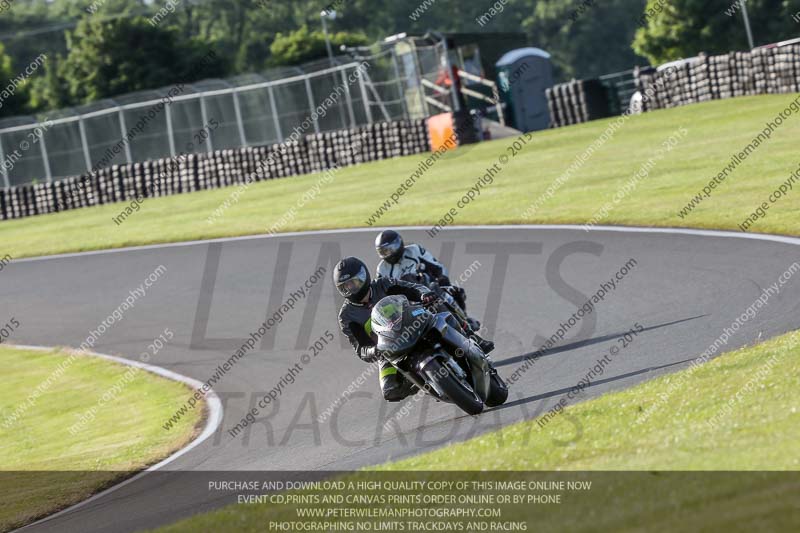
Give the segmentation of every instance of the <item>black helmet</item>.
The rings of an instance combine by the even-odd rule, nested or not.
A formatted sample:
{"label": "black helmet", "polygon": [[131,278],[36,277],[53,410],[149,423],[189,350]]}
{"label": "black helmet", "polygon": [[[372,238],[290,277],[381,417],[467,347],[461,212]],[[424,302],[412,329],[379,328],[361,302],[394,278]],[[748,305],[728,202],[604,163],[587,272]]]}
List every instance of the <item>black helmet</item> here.
{"label": "black helmet", "polygon": [[403,240],[399,233],[393,230],[383,230],[377,237],[375,241],[375,247],[379,256],[391,264],[396,264],[402,258],[404,251],[404,245]]}
{"label": "black helmet", "polygon": [[333,281],[339,293],[349,301],[356,302],[363,300],[369,290],[371,280],[369,272],[366,266],[360,259],[353,257],[348,257],[341,260],[334,269],[333,274]]}

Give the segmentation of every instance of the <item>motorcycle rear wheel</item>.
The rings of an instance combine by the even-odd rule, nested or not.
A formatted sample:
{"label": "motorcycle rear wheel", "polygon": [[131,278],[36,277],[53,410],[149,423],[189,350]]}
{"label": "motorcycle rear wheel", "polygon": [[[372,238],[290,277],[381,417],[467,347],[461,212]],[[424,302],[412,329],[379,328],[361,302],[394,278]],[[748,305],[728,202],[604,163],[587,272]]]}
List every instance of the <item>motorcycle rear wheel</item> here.
{"label": "motorcycle rear wheel", "polygon": [[433,359],[426,365],[424,370],[429,379],[435,382],[441,391],[455,404],[466,413],[472,415],[480,414],[484,408],[484,403],[469,386],[453,375],[452,370],[448,367],[443,366],[438,360]]}

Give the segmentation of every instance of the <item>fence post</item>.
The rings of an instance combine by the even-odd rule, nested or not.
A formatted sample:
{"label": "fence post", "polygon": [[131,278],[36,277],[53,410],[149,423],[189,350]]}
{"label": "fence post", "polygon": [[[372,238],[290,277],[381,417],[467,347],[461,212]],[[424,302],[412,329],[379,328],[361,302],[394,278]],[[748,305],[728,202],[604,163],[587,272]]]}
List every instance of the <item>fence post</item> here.
{"label": "fence post", "polygon": [[366,85],[363,77],[365,72],[361,71],[359,77],[359,84],[364,104],[367,120],[369,124],[373,124],[373,119],[370,106],[368,94],[366,89]]}
{"label": "fence post", "polygon": [[125,151],[127,163],[132,163],[132,159],[130,147],[129,142],[127,138],[127,129],[126,122],[124,116],[124,111],[121,107],[118,110],[120,124],[121,136],[122,134],[121,140],[125,148]]}
{"label": "fence post", "polygon": [[[208,122],[206,105],[205,96],[201,95],[200,101],[201,107],[201,117],[203,124],[203,128],[207,127]],[[210,132],[206,140],[207,148],[207,153],[213,153],[213,147]]]}
{"label": "fence post", "polygon": [[43,130],[41,136],[39,140],[41,154],[45,172],[47,181],[50,182],[52,181],[52,175],[48,157],[48,154],[45,142],[44,133]]}
{"label": "fence post", "polygon": [[410,53],[413,55],[414,66],[419,90],[420,102],[420,108],[424,117],[430,116],[430,111],[426,97],[425,90],[422,82],[423,80],[423,75],[415,46]]}
{"label": "fence post", "polygon": [[391,50],[392,56],[393,67],[395,74],[396,78],[398,87],[398,95],[401,100],[404,115],[407,120],[410,116],[405,95],[405,91],[399,69],[396,50],[393,46]]}
{"label": "fence post", "polygon": [[350,90],[350,84],[347,77],[345,68],[341,70],[343,83],[344,85],[350,123],[351,128],[356,128],[356,122],[354,113],[353,106],[352,98]]}
{"label": "fence post", "polygon": [[280,144],[284,139],[277,109],[276,102],[274,95],[273,86],[269,84],[268,89],[268,93],[270,101],[273,117],[274,124],[278,138],[277,140]]}
{"label": "fence post", "polygon": [[82,148],[83,153],[85,162],[87,168],[87,172],[92,172],[92,165],[90,153],[85,128],[84,121],[81,117],[78,122]]}
{"label": "fence post", "polygon": [[315,133],[319,134],[320,130],[315,110],[315,105],[309,77],[307,76],[305,79],[305,84],[308,97],[309,107],[310,112],[314,127]]}
{"label": "fence post", "polygon": [[[443,48],[443,56],[447,73],[450,77],[455,79],[455,75],[449,56],[449,50],[446,38],[443,38],[442,42]],[[454,79],[453,79],[451,85],[450,90],[452,102],[452,110],[455,112],[461,112],[461,105],[459,99],[459,94],[457,86]]]}
{"label": "fence post", "polygon": [[5,166],[5,156],[2,144],[2,135],[0,135],[0,171],[3,176],[3,180],[5,188],[10,188],[10,182],[8,174],[8,171]]}
{"label": "fence post", "polygon": [[246,137],[242,117],[238,95],[237,89],[234,89],[232,93],[234,105],[234,109],[241,143],[242,146],[247,146]]}
{"label": "fence post", "polygon": [[176,152],[174,136],[174,131],[172,122],[171,107],[171,103],[165,103],[166,119],[167,130],[170,152],[171,157],[176,157]]}

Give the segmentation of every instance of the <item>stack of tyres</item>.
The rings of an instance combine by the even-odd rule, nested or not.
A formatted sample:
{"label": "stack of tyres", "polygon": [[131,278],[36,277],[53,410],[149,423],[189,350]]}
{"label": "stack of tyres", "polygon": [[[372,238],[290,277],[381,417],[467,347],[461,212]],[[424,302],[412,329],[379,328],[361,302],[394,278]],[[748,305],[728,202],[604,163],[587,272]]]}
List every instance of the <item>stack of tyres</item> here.
{"label": "stack of tyres", "polygon": [[642,95],[642,111],[644,112],[660,108],[658,104],[658,94],[656,93],[657,85],[655,84],[656,72],[652,67],[636,67],[634,70],[634,80],[636,91]]}
{"label": "stack of tyres", "polygon": [[774,63],[773,67],[775,92],[780,93],[790,93],[798,91],[798,78],[800,74],[798,62],[798,54],[800,54],[800,45],[789,45],[777,49],[774,55]]}
{"label": "stack of tyres", "polygon": [[325,166],[325,142],[322,134],[311,134],[306,136],[306,140],[309,157],[309,170],[312,172],[320,172]]}
{"label": "stack of tyres", "polygon": [[751,53],[752,59],[754,86],[754,94],[767,94],[767,74],[769,70],[768,59],[768,55],[771,49],[760,48],[753,50]]}
{"label": "stack of tyres", "polygon": [[[781,47],[756,49],[748,52],[739,52],[707,57],[702,54],[693,62],[678,67],[669,79],[665,75],[666,70],[654,71],[650,68],[636,68],[634,74],[637,90],[644,95],[649,91],[653,95],[645,99],[643,106],[645,110],[651,110],[678,106],[690,103],[749,95],[790,93],[800,91],[800,45],[794,44]],[[555,88],[548,97],[553,108],[559,104]],[[553,109],[556,120],[560,119],[559,109]]]}
{"label": "stack of tyres", "polygon": [[572,123],[567,113],[569,105],[567,101],[566,88],[566,84],[559,84],[552,87],[546,94],[549,102],[548,106],[553,108],[554,112],[551,116],[551,119],[553,127],[561,127],[566,126]]}
{"label": "stack of tyres", "polygon": [[597,79],[591,79],[583,82],[581,93],[581,106],[584,117],[584,121],[590,121],[611,116],[611,112],[609,104],[609,96],[607,88]]}
{"label": "stack of tyres", "polygon": [[698,57],[698,61],[690,67],[695,93],[696,101],[701,102],[708,101],[713,99],[709,59],[704,53]]}
{"label": "stack of tyres", "polygon": [[565,113],[568,125],[571,125],[580,123],[580,119],[577,110],[577,99],[574,88],[575,82],[573,81],[568,83],[563,87],[562,100],[565,106]]}
{"label": "stack of tyres", "polygon": [[12,187],[0,191],[0,217],[8,219],[73,209],[94,205],[133,200],[139,197],[162,196],[216,188],[337,168],[386,158],[419,153],[430,150],[426,119],[417,119],[390,123],[377,123],[353,129],[311,135],[285,143],[180,155],[175,157],[121,165],[100,169],[87,176],[65,178],[58,181]]}
{"label": "stack of tyres", "polygon": [[755,78],[753,64],[753,54],[748,52],[735,52],[735,58],[738,77],[739,90],[741,91],[741,95],[752,95],[757,94],[755,88]]}
{"label": "stack of tyres", "polygon": [[607,117],[611,115],[609,97],[607,89],[598,79],[574,81],[557,85],[545,91],[552,127],[561,127],[576,124]]}

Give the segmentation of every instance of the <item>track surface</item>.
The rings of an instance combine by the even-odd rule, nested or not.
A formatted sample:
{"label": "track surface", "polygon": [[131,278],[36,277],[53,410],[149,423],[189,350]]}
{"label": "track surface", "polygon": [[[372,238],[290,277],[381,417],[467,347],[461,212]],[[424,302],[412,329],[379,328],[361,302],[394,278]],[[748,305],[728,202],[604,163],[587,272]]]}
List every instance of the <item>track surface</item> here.
{"label": "track surface", "polygon": [[[493,357],[506,378],[587,299],[633,258],[637,263],[603,301],[513,385],[507,405],[471,419],[447,405],[426,400],[411,403],[410,414],[383,428],[401,406],[381,401],[375,372],[334,417],[322,423],[314,422],[366,368],[340,340],[336,320],[337,301],[329,276],[336,259],[347,254],[363,257],[373,268],[376,262],[372,244],[376,230],[328,232],[186,244],[17,261],[0,274],[0,293],[6,313],[22,323],[11,343],[77,346],[160,264],[168,270],[100,340],[93,350],[135,358],[167,327],[176,337],[150,363],[205,382],[246,337],[321,265],[329,272],[267,337],[267,346],[258,346],[214,386],[224,405],[224,420],[216,435],[165,468],[185,471],[346,470],[400,458],[540,414],[557,403],[636,322],[646,328],[633,344],[615,357],[579,401],[681,369],[719,337],[800,255],[798,245],[719,236],[597,230],[559,227],[502,227],[447,230],[431,240],[422,230],[404,230],[406,241],[420,242],[447,263],[454,279],[473,264],[473,274],[465,283],[470,313],[484,320],[497,344]],[[147,476],[29,530],[41,531],[130,531],[157,526],[228,502],[205,488],[182,490],[162,478],[148,481]],[[733,335],[724,351],[800,328],[800,276]],[[258,401],[327,329],[337,336],[260,415],[261,420],[234,438],[227,433]]]}

